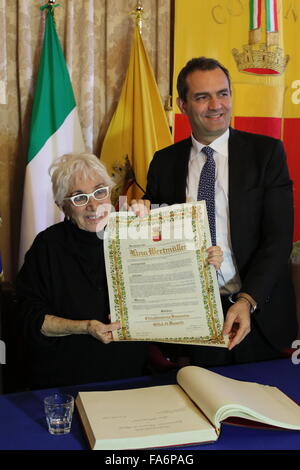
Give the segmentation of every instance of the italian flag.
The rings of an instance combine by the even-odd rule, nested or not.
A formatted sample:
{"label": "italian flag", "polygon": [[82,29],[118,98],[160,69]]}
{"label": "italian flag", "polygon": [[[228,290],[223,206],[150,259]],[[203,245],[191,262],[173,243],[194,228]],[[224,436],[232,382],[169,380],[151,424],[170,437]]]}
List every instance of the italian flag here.
{"label": "italian flag", "polygon": [[30,247],[36,235],[47,227],[61,220],[62,216],[53,200],[50,176],[48,170],[52,162],[58,157],[71,152],[84,152],[85,148],[80,125],[73,91],[65,60],[57,34],[51,7],[48,7],[45,29],[43,46],[40,61],[34,99],[31,122],[28,156],[25,178],[22,213],[19,264],[23,263],[25,253]]}
{"label": "italian flag", "polygon": [[250,0],[250,5],[249,3],[250,9],[250,30],[252,30],[257,29],[261,27],[261,0]]}
{"label": "italian flag", "polygon": [[267,24],[266,26],[267,32],[278,32],[278,26],[277,5],[277,1],[275,0],[266,0],[266,12]]}
{"label": "italian flag", "polygon": [[[277,4],[277,0],[266,0],[265,4],[266,6],[266,28],[267,32],[278,32],[278,23]],[[261,27],[262,7],[262,0],[250,0],[249,6],[250,12],[250,30],[258,29]]]}

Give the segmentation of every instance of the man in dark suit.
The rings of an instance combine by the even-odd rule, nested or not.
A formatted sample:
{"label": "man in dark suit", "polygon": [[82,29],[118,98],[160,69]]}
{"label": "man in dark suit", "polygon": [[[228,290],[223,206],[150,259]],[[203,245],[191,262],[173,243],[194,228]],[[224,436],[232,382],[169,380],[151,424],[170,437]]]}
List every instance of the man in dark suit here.
{"label": "man in dark suit", "polygon": [[230,341],[228,349],[209,347],[190,346],[186,348],[193,363],[201,365],[214,365],[272,359],[280,356],[282,349],[290,346],[297,333],[294,293],[289,272],[289,258],[292,246],[293,216],[292,182],[289,177],[284,149],[281,141],[266,136],[247,133],[230,128],[232,99],[229,73],[217,60],[201,57],[188,62],[178,76],[177,87],[179,96],[177,102],[182,113],[187,115],[192,129],[192,136],[156,153],[149,167],[147,189],[144,198],[150,200],[152,204],[173,204],[197,200],[199,179],[207,157],[202,148],[208,146],[212,149],[215,166],[215,214],[216,242],[223,250],[224,260],[218,272],[218,279],[225,319],[223,332],[229,335]]}

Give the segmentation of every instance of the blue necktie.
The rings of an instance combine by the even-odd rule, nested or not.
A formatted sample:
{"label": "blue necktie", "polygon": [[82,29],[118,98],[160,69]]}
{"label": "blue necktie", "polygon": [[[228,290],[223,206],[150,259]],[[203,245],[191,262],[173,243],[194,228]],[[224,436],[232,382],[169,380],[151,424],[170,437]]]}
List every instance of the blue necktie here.
{"label": "blue necktie", "polygon": [[216,245],[216,233],[215,210],[215,162],[213,156],[214,150],[208,146],[202,148],[202,152],[208,157],[204,165],[200,176],[198,190],[197,200],[205,200],[206,202],[208,218],[212,241],[212,245]]}

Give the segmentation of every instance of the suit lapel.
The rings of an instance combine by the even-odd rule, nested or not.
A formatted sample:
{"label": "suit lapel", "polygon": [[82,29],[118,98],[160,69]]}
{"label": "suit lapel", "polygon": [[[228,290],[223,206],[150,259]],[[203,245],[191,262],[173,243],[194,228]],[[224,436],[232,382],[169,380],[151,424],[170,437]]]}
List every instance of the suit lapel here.
{"label": "suit lapel", "polygon": [[192,144],[191,137],[180,142],[180,145],[178,145],[177,152],[175,156],[174,176],[175,190],[175,203],[182,203],[186,202],[186,186],[188,171],[188,166],[190,154],[191,146]]}

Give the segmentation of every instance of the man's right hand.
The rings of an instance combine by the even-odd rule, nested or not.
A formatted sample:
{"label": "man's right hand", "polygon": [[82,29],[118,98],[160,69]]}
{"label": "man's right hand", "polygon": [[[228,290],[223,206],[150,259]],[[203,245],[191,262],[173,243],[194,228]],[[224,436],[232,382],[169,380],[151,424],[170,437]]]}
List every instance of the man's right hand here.
{"label": "man's right hand", "polygon": [[128,207],[128,210],[130,210],[134,212],[136,216],[141,217],[147,216],[149,214],[150,210],[151,203],[150,200],[145,200],[141,199],[135,200],[137,199],[133,199]]}
{"label": "man's right hand", "polygon": [[223,327],[223,334],[229,336],[229,342],[228,349],[231,350],[237,345],[249,334],[251,330],[250,311],[250,307],[248,303],[241,300],[236,302],[228,309]]}

